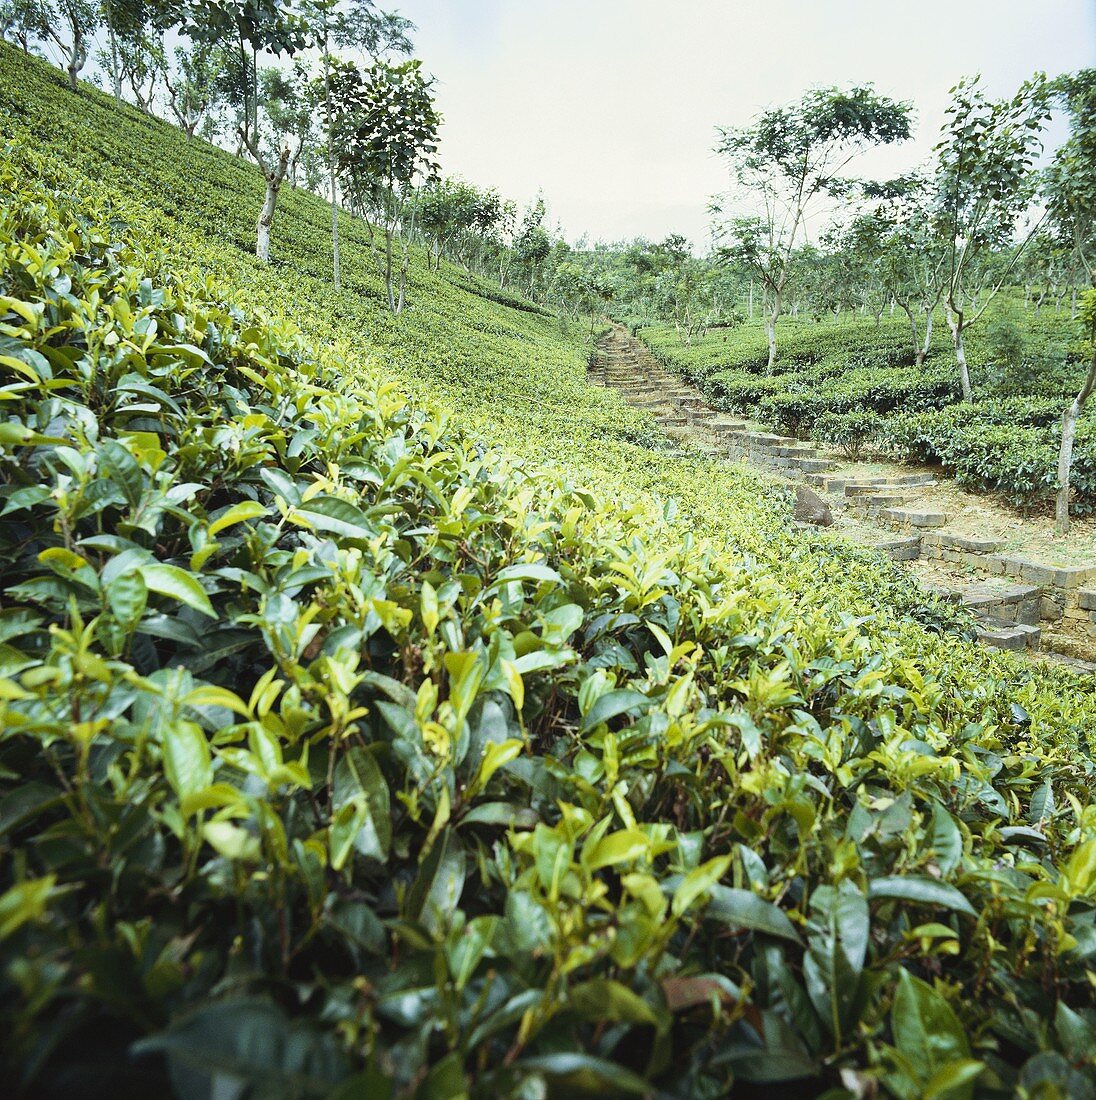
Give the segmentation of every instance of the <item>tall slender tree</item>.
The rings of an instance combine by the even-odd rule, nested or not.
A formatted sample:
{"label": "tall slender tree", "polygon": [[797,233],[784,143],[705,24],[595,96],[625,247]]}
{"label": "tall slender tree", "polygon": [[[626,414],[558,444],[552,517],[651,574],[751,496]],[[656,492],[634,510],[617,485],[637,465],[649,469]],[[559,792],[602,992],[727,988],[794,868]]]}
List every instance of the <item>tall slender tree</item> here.
{"label": "tall slender tree", "polygon": [[397,13],[380,11],[371,0],[352,0],[349,4],[341,0],[304,0],[300,10],[308,24],[312,40],[321,55],[327,165],[331,221],[333,279],[335,290],[341,288],[341,272],[338,218],[337,157],[334,139],[334,114],[331,94],[333,49],[358,50],[375,60],[393,53],[407,55],[413,49],[410,35],[415,29],[414,24]]}
{"label": "tall slender tree", "polygon": [[1086,374],[1076,395],[1063,412],[1061,444],[1059,453],[1056,522],[1059,533],[1066,534],[1070,527],[1069,506],[1072,460],[1077,424],[1096,386],[1096,69],[1088,69],[1057,79],[1051,91],[1065,108],[1070,121],[1070,137],[1057,151],[1045,175],[1044,192],[1051,221],[1061,241],[1072,253],[1076,262],[1084,271],[1089,284],[1082,301],[1081,319],[1090,344],[1090,355]]}
{"label": "tall slender tree", "polygon": [[279,192],[289,170],[292,148],[288,138],[272,150],[266,147],[260,125],[258,59],[261,54],[292,55],[308,44],[307,26],[291,6],[289,0],[193,0],[185,12],[183,29],[195,42],[212,44],[232,42],[233,46],[233,71],[228,86],[233,89],[239,112],[237,135],[240,147],[248,152],[259,168],[264,178],[265,196],[256,224],[256,256],[263,261],[269,261],[271,233]]}
{"label": "tall slender tree", "polygon": [[[437,133],[441,119],[435,108],[429,80],[423,75],[420,60],[411,60],[398,65],[379,62],[362,71],[346,64],[333,71],[331,101],[333,131],[339,166],[357,192],[367,191],[378,200],[385,236],[385,278],[389,311],[398,316],[405,306],[411,242],[414,236],[416,203],[411,202],[416,181],[437,176]],[[397,238],[401,247],[398,262],[395,254]]]}
{"label": "tall slender tree", "polygon": [[[777,355],[776,325],[782,313],[795,250],[823,199],[848,196],[854,183],[844,175],[852,162],[870,147],[904,141],[910,136],[911,105],[879,95],[869,86],[848,89],[826,88],[809,91],[798,102],[763,112],[749,127],[721,129],[716,151],[727,160],[735,188],[712,204],[715,235],[722,241],[726,255],[749,267],[756,274],[765,294],[769,370],[774,366]],[[735,213],[744,203],[757,207],[754,214]]]}
{"label": "tall slender tree", "polygon": [[78,89],[79,74],[87,63],[96,31],[101,24],[102,12],[98,4],[90,0],[42,0],[35,7],[31,36],[54,46],[59,52],[72,89]]}
{"label": "tall slender tree", "polygon": [[[1038,73],[1009,99],[992,100],[987,97],[978,78],[962,81],[954,88],[937,153],[936,178],[937,203],[936,230],[946,246],[943,300],[952,337],[963,400],[971,400],[972,390],[965,348],[965,334],[981,317],[1009,279],[1029,240],[1038,228],[1040,218],[1034,218],[1016,239],[1018,222],[1029,206],[1037,179],[1032,167],[1041,147],[1041,131],[1049,113],[1049,91],[1045,77]],[[1005,263],[992,263],[1002,251],[1009,254]]]}

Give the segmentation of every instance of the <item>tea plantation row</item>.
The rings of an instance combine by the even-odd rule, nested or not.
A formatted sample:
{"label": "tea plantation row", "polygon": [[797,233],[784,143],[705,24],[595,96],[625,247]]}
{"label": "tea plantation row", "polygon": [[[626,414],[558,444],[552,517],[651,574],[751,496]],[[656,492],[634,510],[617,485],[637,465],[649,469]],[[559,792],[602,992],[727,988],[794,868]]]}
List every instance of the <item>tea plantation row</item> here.
{"label": "tea plantation row", "polygon": [[[764,331],[755,325],[713,330],[686,346],[671,326],[642,327],[638,334],[662,361],[692,378],[726,409],[750,415],[782,432],[805,435],[844,447],[852,459],[871,447],[899,459],[940,464],[964,487],[997,492],[1019,508],[1041,507],[1056,491],[1061,412],[1079,389],[1085,370],[1080,325],[1049,309],[1038,318],[1005,297],[995,318],[971,331],[968,352],[973,374],[975,401],[959,408],[960,390],[949,334],[942,318],[937,321],[932,352],[921,366],[915,366],[908,323],[888,316],[877,326],[871,317],[818,323],[788,319],[781,322],[781,354],[773,373],[766,373],[767,347]],[[1073,512],[1084,515],[1096,509],[1096,422],[1090,414],[1079,424],[1073,469]]]}

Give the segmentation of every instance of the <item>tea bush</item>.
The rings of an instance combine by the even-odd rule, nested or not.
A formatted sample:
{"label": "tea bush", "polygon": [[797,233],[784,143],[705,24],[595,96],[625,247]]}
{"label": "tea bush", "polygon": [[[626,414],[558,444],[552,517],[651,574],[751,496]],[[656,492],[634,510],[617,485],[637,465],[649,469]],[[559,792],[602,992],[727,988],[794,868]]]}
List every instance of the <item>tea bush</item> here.
{"label": "tea bush", "polygon": [[[780,357],[772,373],[765,373],[767,350],[764,333],[756,326],[702,338],[689,348],[681,345],[672,328],[651,326],[640,335],[661,361],[700,384],[722,408],[751,416],[783,433],[839,443],[849,436],[837,427],[848,417],[884,418],[877,438],[896,457],[940,465],[966,487],[997,492],[1023,510],[1045,505],[1055,493],[1061,412],[1081,383],[1085,353],[1066,315],[1048,312],[1038,319],[1005,305],[982,329],[973,329],[968,350],[977,401],[963,406],[948,334],[941,318],[936,326],[932,353],[921,367],[913,367],[908,328],[896,319],[814,323],[785,318],[780,327]],[[1077,432],[1073,510],[1080,515],[1096,510],[1091,413]]]}
{"label": "tea bush", "polygon": [[[587,1093],[711,1098],[780,1082],[785,1094],[1084,1095],[1095,1068],[1096,809],[1089,805],[1096,696],[1078,679],[967,645],[965,620],[865,552],[791,533],[787,504],[743,472],[645,447],[651,424],[582,382],[584,348],[560,335],[551,320],[415,270],[417,305],[397,328],[368,300],[376,267],[349,261],[345,296],[324,295],[314,254],[266,272],[204,225],[205,212],[246,170],[160,126],[124,139],[105,97],[69,97],[55,77],[3,50],[1,95],[16,122],[0,168],[0,554],[0,1079],[24,1096],[536,1096]],[[323,241],[324,206],[291,194],[281,240]],[[145,139],[184,170],[194,210],[144,170]]]}

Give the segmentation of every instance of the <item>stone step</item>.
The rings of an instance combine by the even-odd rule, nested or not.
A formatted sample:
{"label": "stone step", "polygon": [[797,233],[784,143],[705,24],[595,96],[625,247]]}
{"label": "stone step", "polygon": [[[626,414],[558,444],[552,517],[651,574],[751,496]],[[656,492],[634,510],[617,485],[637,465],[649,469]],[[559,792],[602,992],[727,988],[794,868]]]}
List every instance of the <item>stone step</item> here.
{"label": "stone step", "polygon": [[903,538],[890,540],[877,544],[877,548],[887,555],[892,561],[899,562],[917,560],[920,555],[920,548],[921,540],[919,536],[911,536]]}
{"label": "stone step", "polygon": [[1038,627],[1001,620],[987,618],[976,625],[978,639],[985,645],[1003,650],[1020,651],[1027,649],[1038,650],[1042,634]]}
{"label": "stone step", "polygon": [[1083,589],[1096,579],[1096,566],[1059,566],[1031,561],[1014,556],[1004,556],[989,554],[984,559],[985,571],[993,574],[1013,577],[1030,584],[1070,591]]}
{"label": "stone step", "polygon": [[911,527],[928,529],[943,527],[951,517],[946,513],[928,510],[916,510],[893,507],[882,510],[880,518],[894,526],[901,528],[907,528]]}
{"label": "stone step", "polygon": [[859,512],[869,511],[875,514],[897,510],[903,505],[909,503],[911,497],[906,493],[867,493],[848,498],[847,507],[854,511]]}
{"label": "stone step", "polygon": [[861,487],[866,489],[883,487],[906,488],[935,486],[938,482],[930,475],[905,475],[873,478],[853,477],[839,475],[812,479],[811,484],[828,492],[840,493],[845,491],[850,487]]}
{"label": "stone step", "polygon": [[799,441],[793,437],[772,433],[754,431],[750,433],[752,439],[762,444],[781,446],[787,446],[798,445]]}
{"label": "stone step", "polygon": [[1096,675],[1096,662],[1089,661],[1053,652],[1046,652],[1045,657],[1053,664],[1060,665],[1080,675]]}
{"label": "stone step", "polygon": [[924,545],[972,553],[991,553],[1001,548],[1003,544],[1000,540],[972,538],[939,531],[924,536]]}
{"label": "stone step", "polygon": [[797,446],[765,444],[751,442],[751,450],[777,457],[788,458],[814,458],[818,457],[817,449],[807,446]]}
{"label": "stone step", "polygon": [[1040,622],[1042,589],[1037,586],[1023,585],[976,585],[962,590],[961,601],[963,605],[981,617],[994,619],[999,622],[1008,622],[1035,627]]}

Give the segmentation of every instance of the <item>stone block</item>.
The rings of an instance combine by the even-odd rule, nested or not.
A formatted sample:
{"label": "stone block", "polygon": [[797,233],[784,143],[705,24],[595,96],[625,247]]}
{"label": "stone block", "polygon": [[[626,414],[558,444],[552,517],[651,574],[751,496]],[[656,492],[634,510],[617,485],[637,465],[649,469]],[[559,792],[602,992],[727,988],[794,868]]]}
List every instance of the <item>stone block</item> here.
{"label": "stone block", "polygon": [[920,557],[921,539],[915,536],[914,537],[899,539],[879,544],[879,549],[883,551],[894,561],[909,561],[916,560]]}
{"label": "stone block", "polygon": [[1096,611],[1096,590],[1081,589],[1077,593],[1077,605],[1083,610]]}
{"label": "stone block", "polygon": [[970,538],[953,535],[950,537],[953,547],[974,554],[984,555],[1000,549],[1001,544],[998,540]]}
{"label": "stone block", "polygon": [[1039,597],[1033,597],[1025,600],[1015,605],[1017,609],[1015,618],[1017,622],[1033,626],[1037,625],[1044,618],[1049,617],[1044,615],[1042,603]]}
{"label": "stone block", "polygon": [[908,523],[915,527],[936,528],[944,526],[948,520],[948,515],[940,512],[922,511],[901,510]]}
{"label": "stone block", "polygon": [[1062,603],[1051,596],[1044,593],[1040,600],[1040,614],[1043,619],[1056,621],[1062,618],[1064,609]]}
{"label": "stone block", "polygon": [[1074,567],[1057,568],[1054,573],[1053,585],[1059,588],[1071,590],[1080,589],[1089,582],[1096,579],[1096,566],[1080,566]]}
{"label": "stone block", "polygon": [[1019,576],[1030,583],[1045,587],[1055,587],[1055,579],[1057,571],[1054,567],[1038,563],[1020,560]]}
{"label": "stone block", "polygon": [[1040,631],[1034,627],[997,621],[990,621],[977,628],[979,640],[990,647],[1007,650],[1020,651],[1026,648],[1038,648],[1040,637]]}
{"label": "stone block", "polygon": [[1022,574],[1024,567],[1030,564],[1023,559],[1015,557],[1005,556],[1000,559],[1003,566],[1002,571],[1003,575],[1019,578]]}

